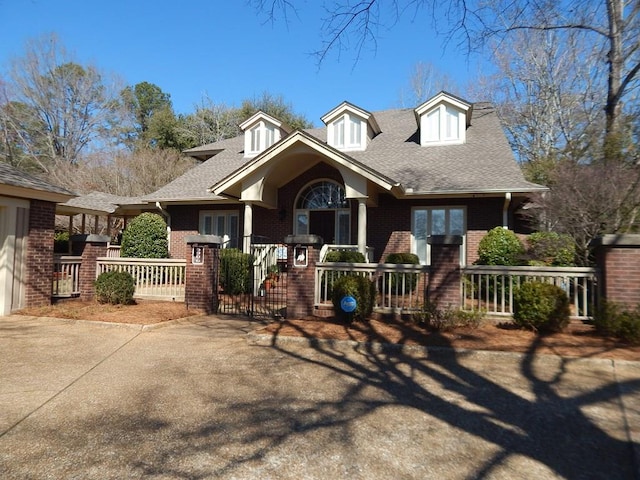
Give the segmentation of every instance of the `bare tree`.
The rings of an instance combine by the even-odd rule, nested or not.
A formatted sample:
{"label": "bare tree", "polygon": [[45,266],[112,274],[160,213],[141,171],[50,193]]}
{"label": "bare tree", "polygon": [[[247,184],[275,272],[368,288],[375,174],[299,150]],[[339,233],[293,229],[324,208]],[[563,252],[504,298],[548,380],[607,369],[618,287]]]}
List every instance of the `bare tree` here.
{"label": "bare tree", "polygon": [[443,90],[453,94],[461,95],[461,88],[455,80],[448,75],[438,70],[433,64],[426,62],[418,62],[413,67],[409,82],[409,87],[400,92],[400,105],[404,107],[414,107],[422,103],[438,92]]}
{"label": "bare tree", "polygon": [[28,43],[25,55],[14,60],[9,77],[8,93],[1,111],[5,117],[3,124],[10,127],[23,152],[31,157],[44,171],[48,171],[51,164],[61,160],[73,164],[77,163],[81,153],[85,152],[104,135],[114,121],[116,89],[110,90],[97,69],[92,66],[83,66],[75,62],[60,44],[55,36],[51,35]]}

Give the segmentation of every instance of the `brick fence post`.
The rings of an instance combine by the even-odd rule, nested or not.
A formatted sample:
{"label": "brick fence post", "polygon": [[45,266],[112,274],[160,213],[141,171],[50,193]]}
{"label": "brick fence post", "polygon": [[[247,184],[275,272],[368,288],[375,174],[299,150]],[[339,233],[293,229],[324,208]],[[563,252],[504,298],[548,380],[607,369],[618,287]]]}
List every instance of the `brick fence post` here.
{"label": "brick fence post", "polygon": [[315,304],[314,298],[315,288],[315,271],[316,265],[319,261],[320,250],[323,242],[318,235],[288,235],[283,242],[288,245],[288,257],[287,262],[289,266],[287,277],[286,316],[291,319],[300,318],[308,318],[314,314]]}
{"label": "brick fence post", "polygon": [[640,234],[625,234],[623,235],[604,235],[594,240],[590,246],[594,249],[597,266],[600,272],[600,294],[604,300],[632,308],[640,304]]}
{"label": "brick fence post", "polygon": [[25,306],[36,306],[47,305],[51,303],[54,255],[54,251],[55,203],[36,200],[31,200],[28,221],[27,250],[25,300]]}
{"label": "brick fence post", "polygon": [[427,290],[427,299],[431,302],[435,303],[439,308],[461,308],[461,279],[460,256],[460,245],[462,245],[462,237],[457,235],[438,236],[434,235],[427,238],[427,241],[431,247],[431,263],[429,275],[429,282]]}
{"label": "brick fence post", "polygon": [[218,294],[219,250],[222,240],[218,235],[188,235],[184,238],[187,245],[185,296],[185,303],[188,308],[196,308],[202,310],[207,314],[216,313],[218,309]]}
{"label": "brick fence post", "polygon": [[71,239],[74,250],[74,254],[81,256],[81,263],[79,273],[79,280],[80,298],[88,300],[92,299],[95,294],[95,288],[94,283],[97,277],[97,258],[107,256],[107,247],[109,240],[109,236],[91,234],[89,235],[74,235]]}

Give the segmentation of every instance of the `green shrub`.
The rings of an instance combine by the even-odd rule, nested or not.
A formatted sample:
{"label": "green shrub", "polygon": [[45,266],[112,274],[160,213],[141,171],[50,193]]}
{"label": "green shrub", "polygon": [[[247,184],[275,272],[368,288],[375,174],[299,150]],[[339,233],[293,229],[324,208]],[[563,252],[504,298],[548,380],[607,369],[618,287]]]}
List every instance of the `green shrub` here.
{"label": "green shrub", "polygon": [[167,225],[163,218],[157,214],[145,212],[131,220],[124,231],[122,235],[121,255],[124,257],[145,258],[168,258]]}
{"label": "green shrub", "polygon": [[466,311],[449,307],[445,309],[438,308],[437,304],[430,302],[426,302],[420,311],[413,314],[413,320],[417,323],[425,326],[430,329],[440,331],[448,331],[456,328],[465,327],[477,328],[481,323],[485,313],[481,311]]}
{"label": "green shrub", "polygon": [[524,283],[514,291],[513,307],[514,311],[513,316],[515,323],[523,327],[543,332],[554,332],[563,330],[568,324],[570,313],[568,296],[560,287],[547,283],[534,281]]}
{"label": "green shrub", "polygon": [[603,335],[616,337],[633,344],[640,344],[640,305],[630,310],[612,302],[605,302],[596,310],[593,320],[594,326],[597,332]]}
{"label": "green shrub", "polygon": [[356,251],[339,251],[335,250],[327,253],[325,260],[327,262],[354,263],[365,263],[365,256],[360,252]]}
{"label": "green shrub", "polygon": [[127,272],[121,271],[108,271],[100,274],[94,283],[95,287],[95,293],[98,303],[120,304],[129,304],[133,303],[133,296],[135,289],[135,283],[132,275]]}
{"label": "green shrub", "polygon": [[[416,289],[418,278],[418,274],[406,273],[389,273],[391,289],[393,293],[397,293],[408,294]],[[405,253],[392,253],[388,254],[385,260],[385,263],[394,264],[402,264],[419,265],[419,257],[415,254],[403,252]]]}
{"label": "green shrub", "polygon": [[238,249],[230,248],[220,250],[220,283],[226,294],[234,295],[251,292],[252,287],[253,259],[252,255],[244,253]]}
{"label": "green shrub", "polygon": [[575,266],[575,242],[570,236],[553,232],[536,232],[528,236],[527,241],[528,248],[527,253],[530,265],[537,265],[566,266]]}
{"label": "green shrub", "polygon": [[476,263],[482,265],[518,265],[520,262],[524,253],[524,246],[520,240],[513,231],[505,229],[501,227],[496,227],[491,230],[481,239],[478,249],[478,260]]}
{"label": "green shrub", "polygon": [[[341,319],[347,321],[352,319],[365,320],[372,314],[376,291],[375,284],[366,277],[357,275],[350,274],[341,277],[334,282],[332,292],[332,301],[336,316]],[[351,313],[344,312],[341,307],[341,300],[346,296],[351,296],[356,299],[357,305],[355,311]]]}
{"label": "green shrub", "polygon": [[69,254],[69,232],[55,232],[54,239],[54,253],[63,254]]}

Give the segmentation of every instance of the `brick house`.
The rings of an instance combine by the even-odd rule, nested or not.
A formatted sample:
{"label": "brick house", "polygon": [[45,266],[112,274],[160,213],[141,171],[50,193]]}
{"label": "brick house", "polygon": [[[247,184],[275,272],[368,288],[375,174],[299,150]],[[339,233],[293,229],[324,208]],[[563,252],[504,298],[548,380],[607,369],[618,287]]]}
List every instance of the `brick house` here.
{"label": "brick house", "polygon": [[427,240],[430,235],[461,235],[463,240],[460,249],[461,264],[472,263],[477,257],[477,244],[486,232],[497,225],[521,232],[525,227],[516,212],[531,194],[547,189],[525,180],[509,146],[494,108],[486,103],[471,103],[443,91],[416,108],[370,112],[345,101],[322,117],[324,128],[294,131],[281,121],[260,111],[240,125],[243,135],[185,151],[203,163],[144,199],[164,212],[171,230],[170,251],[174,258],[187,258],[185,237],[195,234],[217,235],[227,240],[227,245],[247,250],[253,238],[280,243],[288,235],[316,234],[327,244],[355,246],[373,262],[380,262],[390,252],[411,252],[417,254],[423,264],[431,263],[431,248]]}
{"label": "brick house", "polygon": [[70,199],[75,195],[64,189],[53,185],[20,171],[8,164],[0,162],[0,315],[5,315],[23,307],[49,304],[51,300],[53,269],[54,232],[56,204]]}

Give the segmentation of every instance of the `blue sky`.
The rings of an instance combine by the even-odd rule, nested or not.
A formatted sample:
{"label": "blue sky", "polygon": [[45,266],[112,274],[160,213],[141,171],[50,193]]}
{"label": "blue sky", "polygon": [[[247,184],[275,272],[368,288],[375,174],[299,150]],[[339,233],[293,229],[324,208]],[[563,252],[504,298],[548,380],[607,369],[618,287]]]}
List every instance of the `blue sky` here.
{"label": "blue sky", "polygon": [[101,70],[119,75],[128,86],[145,81],[155,84],[170,95],[176,113],[191,113],[205,95],[217,103],[236,106],[244,99],[258,97],[264,92],[282,96],[295,112],[320,126],[320,117],[345,99],[369,111],[399,107],[402,89],[407,89],[413,66],[420,62],[430,63],[464,85],[477,72],[472,62],[450,45],[443,53],[443,39],[431,33],[431,21],[425,12],[416,16],[407,12],[393,28],[380,27],[377,33],[377,50],[369,45],[356,63],[354,50],[333,53],[319,66],[315,57],[309,54],[322,46],[321,27],[325,15],[320,0],[297,1],[298,15],[290,15],[287,22],[280,14],[274,24],[244,0],[185,0],[181,2],[128,0],[0,0],[0,69],[4,70],[12,57],[23,55],[25,40],[56,32],[65,48],[82,64],[92,63]]}

